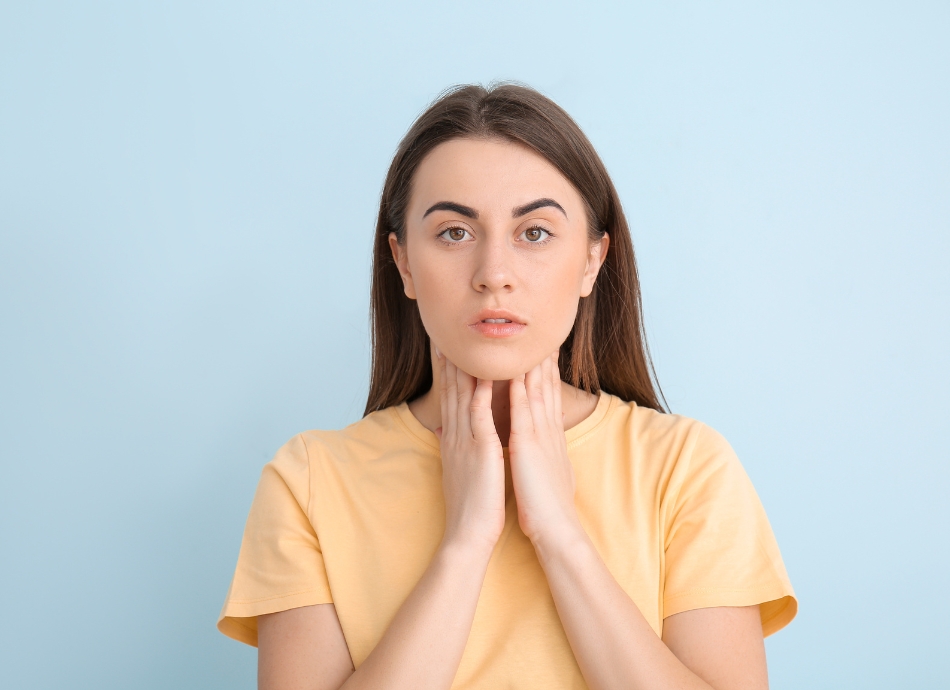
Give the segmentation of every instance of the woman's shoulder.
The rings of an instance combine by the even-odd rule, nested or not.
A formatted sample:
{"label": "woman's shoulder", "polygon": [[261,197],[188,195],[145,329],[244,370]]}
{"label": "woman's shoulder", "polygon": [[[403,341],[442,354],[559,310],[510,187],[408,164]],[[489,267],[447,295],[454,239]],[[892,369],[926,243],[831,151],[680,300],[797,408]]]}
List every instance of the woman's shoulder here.
{"label": "woman's shoulder", "polygon": [[640,405],[632,401],[626,401],[612,394],[605,393],[608,399],[606,407],[605,422],[615,431],[622,431],[633,436],[642,441],[655,442],[703,438],[703,440],[713,440],[722,436],[706,423],[686,415],[660,411]]}
{"label": "woman's shoulder", "polygon": [[723,435],[706,423],[684,415],[664,413],[615,398],[610,419],[611,429],[604,437],[609,446],[621,450],[617,463],[631,467],[642,486],[656,486],[661,488],[661,494],[672,501],[671,506],[678,500],[701,496],[713,501],[727,501],[736,496],[754,496],[754,490],[740,461],[730,444]]}
{"label": "woman's shoulder", "polygon": [[426,449],[425,439],[417,439],[405,419],[404,404],[371,412],[358,420],[340,429],[310,429],[299,433],[286,442],[277,452],[270,464],[300,469],[311,463],[329,460],[352,462],[375,457],[400,448],[423,442],[420,447]]}
{"label": "woman's shoulder", "polygon": [[394,406],[371,412],[359,419],[339,429],[309,429],[298,434],[302,441],[309,445],[331,447],[343,444],[362,443],[384,436],[388,436],[399,432],[397,408]]}
{"label": "woman's shoulder", "polygon": [[658,411],[611,395],[604,422],[607,436],[630,446],[632,450],[667,464],[694,464],[700,460],[719,458],[724,459],[734,459],[732,447],[721,434],[709,425],[689,416]]}

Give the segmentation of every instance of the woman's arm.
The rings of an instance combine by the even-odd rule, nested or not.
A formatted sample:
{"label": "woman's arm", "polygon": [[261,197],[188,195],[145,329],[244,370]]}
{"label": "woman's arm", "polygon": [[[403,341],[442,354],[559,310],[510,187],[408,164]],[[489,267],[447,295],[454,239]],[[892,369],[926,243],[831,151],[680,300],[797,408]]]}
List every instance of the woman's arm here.
{"label": "woman's arm", "polygon": [[513,481],[521,528],[535,546],[571,647],[587,683],[594,690],[620,688],[642,690],[680,689],[701,690],[767,689],[767,674],[758,607],[720,608],[680,613],[667,619],[662,641],[655,633],[638,608],[613,577],[581,525],[574,507],[575,480],[566,449],[561,406],[560,377],[555,353],[525,375],[511,382],[511,434],[509,443]]}
{"label": "woman's arm", "polygon": [[376,647],[355,673],[334,606],[330,604],[304,607],[258,617],[258,682],[260,690],[354,690],[362,688],[395,689],[449,688],[455,676],[469,633],[491,551],[445,542],[439,549],[421,579],[406,600]]}
{"label": "woman's arm", "polygon": [[353,666],[334,605],[330,603],[301,607],[259,616],[257,620],[258,632],[258,689],[263,690],[337,690],[353,672]]}
{"label": "woman's arm", "polygon": [[492,382],[474,380],[439,354],[440,376],[442,482],[446,508],[446,525],[443,540],[422,577],[407,598],[374,649],[354,673],[334,607],[325,605],[272,614],[259,618],[259,686],[261,690],[410,689],[447,690],[454,679],[468,637],[490,556],[505,523],[505,475],[502,449],[491,415]]}
{"label": "woman's arm", "polygon": [[662,642],[635,604],[614,579],[583,529],[579,527],[561,531],[562,536],[555,540],[539,540],[534,545],[546,574],[561,621],[584,677],[591,689],[634,688],[638,690],[682,689],[709,690],[765,690],[768,686],[763,636],[758,606],[709,608],[680,613],[665,619]]}

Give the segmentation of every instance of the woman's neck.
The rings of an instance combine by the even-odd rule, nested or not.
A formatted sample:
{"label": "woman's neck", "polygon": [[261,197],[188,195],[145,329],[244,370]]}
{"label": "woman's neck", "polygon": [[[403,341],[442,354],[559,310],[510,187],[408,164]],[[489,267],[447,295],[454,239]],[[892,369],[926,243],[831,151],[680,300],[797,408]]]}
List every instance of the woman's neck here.
{"label": "woman's neck", "polygon": [[[564,426],[565,430],[575,426],[592,414],[597,404],[598,396],[579,389],[562,382],[562,410],[564,414]],[[426,394],[409,403],[409,409],[421,424],[433,432],[442,425],[439,382],[436,376],[432,387]],[[492,404],[493,416],[496,430],[503,446],[507,447],[510,430],[510,409],[509,380],[493,381]]]}

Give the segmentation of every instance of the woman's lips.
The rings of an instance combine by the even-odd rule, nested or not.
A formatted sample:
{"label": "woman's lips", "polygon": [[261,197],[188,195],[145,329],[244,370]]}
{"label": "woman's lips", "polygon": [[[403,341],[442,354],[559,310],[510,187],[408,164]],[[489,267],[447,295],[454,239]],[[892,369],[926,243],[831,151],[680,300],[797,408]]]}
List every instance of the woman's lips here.
{"label": "woman's lips", "polygon": [[497,322],[487,321],[479,321],[469,326],[479,333],[488,337],[498,338],[509,337],[517,334],[521,332],[526,328],[525,324],[508,321]]}
{"label": "woman's lips", "polygon": [[484,310],[477,314],[474,322],[470,324],[471,328],[484,336],[494,338],[501,338],[510,337],[518,334],[526,328],[526,324],[520,321],[518,317],[508,312],[499,310]]}

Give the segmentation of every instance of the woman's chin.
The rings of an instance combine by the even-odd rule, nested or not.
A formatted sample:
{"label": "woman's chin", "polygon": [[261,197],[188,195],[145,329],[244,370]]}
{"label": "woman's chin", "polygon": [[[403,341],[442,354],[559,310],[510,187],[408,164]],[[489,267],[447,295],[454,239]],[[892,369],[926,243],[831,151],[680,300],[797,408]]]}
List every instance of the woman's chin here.
{"label": "woman's chin", "polygon": [[499,361],[498,357],[487,361],[482,358],[474,358],[468,361],[456,362],[457,366],[470,375],[478,379],[495,381],[510,380],[524,374],[539,362],[525,360],[511,361]]}

